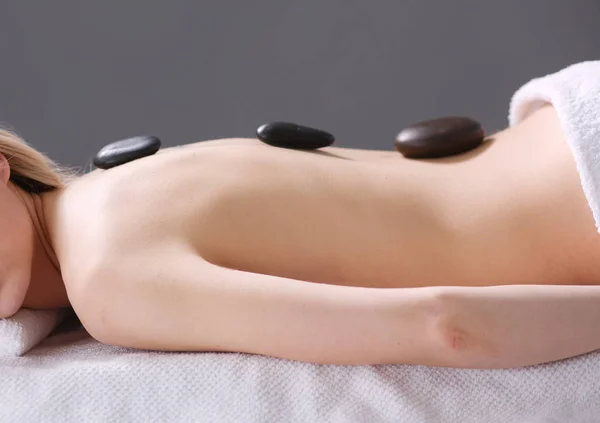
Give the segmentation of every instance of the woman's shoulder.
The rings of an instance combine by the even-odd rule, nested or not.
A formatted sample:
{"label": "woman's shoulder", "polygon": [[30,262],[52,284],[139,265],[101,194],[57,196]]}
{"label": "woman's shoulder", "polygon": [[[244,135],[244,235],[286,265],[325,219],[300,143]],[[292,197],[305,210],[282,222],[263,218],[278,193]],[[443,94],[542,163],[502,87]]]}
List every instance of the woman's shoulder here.
{"label": "woman's shoulder", "polygon": [[110,228],[110,214],[104,212],[109,181],[100,172],[83,175],[70,182],[61,192],[59,198],[56,202],[53,235],[55,247],[64,281],[67,287],[78,285],[90,272],[103,257],[109,249],[107,242],[110,236],[108,229]]}
{"label": "woman's shoulder", "polygon": [[135,256],[151,250],[162,249],[169,245],[196,242],[205,225],[207,215],[219,198],[239,192],[239,186],[252,172],[255,167],[264,168],[253,165],[265,154],[257,154],[271,149],[259,148],[253,143],[239,145],[230,140],[233,145],[217,143],[204,145],[200,144],[174,148],[161,153],[107,170],[97,170],[90,172],[71,182],[64,191],[61,210],[61,227],[69,257],[83,257],[87,261],[133,260]]}
{"label": "woman's shoulder", "polygon": [[79,280],[81,276],[108,264],[113,268],[128,264],[149,251],[164,248],[172,241],[180,241],[186,231],[181,219],[190,206],[191,195],[184,195],[189,188],[178,186],[173,179],[177,174],[178,165],[169,163],[165,156],[145,159],[108,170],[99,170],[88,173],[71,182],[63,191],[58,212],[58,237],[62,252],[61,266],[64,262],[73,278]]}

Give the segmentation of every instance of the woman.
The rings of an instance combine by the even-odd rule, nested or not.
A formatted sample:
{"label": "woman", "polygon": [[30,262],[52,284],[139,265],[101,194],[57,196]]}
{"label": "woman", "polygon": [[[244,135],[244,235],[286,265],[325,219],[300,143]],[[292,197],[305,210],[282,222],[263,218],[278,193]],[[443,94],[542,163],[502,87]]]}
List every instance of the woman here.
{"label": "woman", "polygon": [[600,239],[557,113],[549,103],[519,123],[492,136],[482,147],[462,155],[443,159],[412,161],[392,152],[331,148],[310,152],[274,148],[248,138],[207,141],[176,148],[119,167],[72,178],[10,132],[0,133],[0,209],[1,241],[0,317],[10,316],[21,307],[44,308],[72,306],[89,333],[101,342],[136,348],[172,351],[238,351],[319,363],[358,364],[400,363],[455,367],[489,368],[522,366],[564,358],[600,348],[594,324],[600,321],[600,288],[593,286],[600,278]]}

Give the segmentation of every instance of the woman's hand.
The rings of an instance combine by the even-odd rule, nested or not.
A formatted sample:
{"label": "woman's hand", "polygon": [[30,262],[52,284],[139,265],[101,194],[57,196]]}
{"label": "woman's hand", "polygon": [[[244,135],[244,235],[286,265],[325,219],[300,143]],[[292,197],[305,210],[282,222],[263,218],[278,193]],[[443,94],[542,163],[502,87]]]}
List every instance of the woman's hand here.
{"label": "woman's hand", "polygon": [[460,367],[473,368],[507,368],[527,366],[563,359],[600,349],[600,286],[507,285],[484,287],[443,287],[444,319],[442,331],[446,344],[457,358]]}

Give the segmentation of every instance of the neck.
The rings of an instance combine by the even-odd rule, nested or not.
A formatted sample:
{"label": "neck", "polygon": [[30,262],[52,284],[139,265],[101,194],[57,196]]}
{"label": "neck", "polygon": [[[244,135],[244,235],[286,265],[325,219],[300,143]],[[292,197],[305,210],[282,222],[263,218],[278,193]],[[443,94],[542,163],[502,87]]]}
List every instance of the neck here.
{"label": "neck", "polygon": [[52,236],[52,229],[55,223],[58,201],[62,193],[61,189],[39,195],[34,195],[22,192],[18,193],[30,215],[34,230],[34,249],[30,284],[27,293],[23,307],[38,309],[65,307],[69,305],[67,294],[61,273],[60,266],[56,253],[56,244]]}

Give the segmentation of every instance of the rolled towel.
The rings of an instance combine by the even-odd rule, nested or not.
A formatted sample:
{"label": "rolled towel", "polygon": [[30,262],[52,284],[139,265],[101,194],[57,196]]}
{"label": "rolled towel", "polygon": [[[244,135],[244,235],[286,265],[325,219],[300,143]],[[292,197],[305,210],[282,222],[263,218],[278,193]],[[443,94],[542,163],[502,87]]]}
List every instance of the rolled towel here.
{"label": "rolled towel", "polygon": [[526,83],[515,92],[510,103],[509,116],[509,125],[515,125],[545,104],[551,104],[556,111],[575,161],[583,190],[594,217],[597,229],[600,233],[600,61],[586,61],[569,66],[557,72],[533,79]]}
{"label": "rolled towel", "polygon": [[0,319],[0,356],[19,356],[24,354],[42,342],[61,322],[68,315],[67,310],[63,309],[55,310],[36,310],[20,309],[17,313],[8,318]]}

